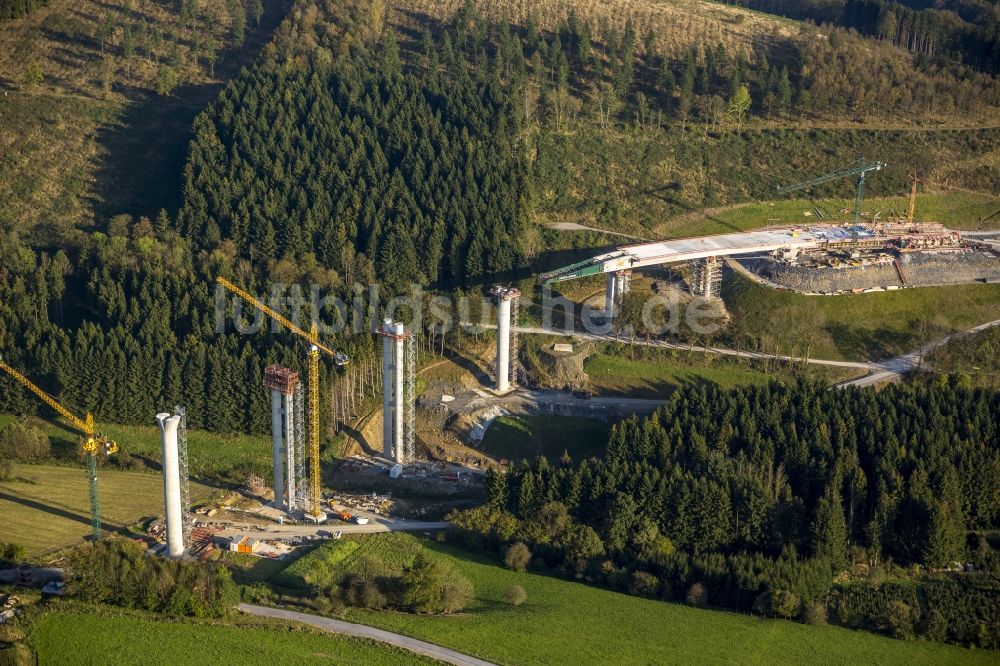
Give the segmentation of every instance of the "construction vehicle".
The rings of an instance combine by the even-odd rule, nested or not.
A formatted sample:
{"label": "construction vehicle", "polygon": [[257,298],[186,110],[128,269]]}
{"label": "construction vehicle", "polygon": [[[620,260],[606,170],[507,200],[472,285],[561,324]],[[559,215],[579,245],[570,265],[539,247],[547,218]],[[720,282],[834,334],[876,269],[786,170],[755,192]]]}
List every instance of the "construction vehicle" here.
{"label": "construction vehicle", "polygon": [[857,166],[850,168],[830,173],[809,181],[779,188],[776,192],[781,195],[811,187],[842,178],[857,176],[855,205],[854,209],[855,225],[859,225],[861,221],[861,208],[865,185],[866,173],[873,171],[880,171],[888,165],[881,162],[866,163],[865,160],[860,160]]}
{"label": "construction vehicle", "polygon": [[64,407],[55,399],[9,365],[0,356],[0,368],[44,402],[83,433],[81,449],[86,455],[89,480],[90,507],[93,539],[100,540],[102,533],[97,476],[96,471],[96,456],[100,453],[106,455],[115,454],[119,450],[118,443],[98,433],[93,417],[88,411],[82,420]]}
{"label": "construction vehicle", "polygon": [[310,507],[307,513],[317,520],[322,514],[322,507],[319,459],[320,455],[319,373],[319,356],[321,351],[332,357],[336,365],[344,365],[350,360],[345,353],[332,350],[319,342],[317,324],[313,320],[310,330],[306,331],[296,325],[284,316],[247,292],[220,276],[216,278],[217,283],[287,328],[291,332],[308,342],[308,398],[310,430],[309,434],[310,468]]}

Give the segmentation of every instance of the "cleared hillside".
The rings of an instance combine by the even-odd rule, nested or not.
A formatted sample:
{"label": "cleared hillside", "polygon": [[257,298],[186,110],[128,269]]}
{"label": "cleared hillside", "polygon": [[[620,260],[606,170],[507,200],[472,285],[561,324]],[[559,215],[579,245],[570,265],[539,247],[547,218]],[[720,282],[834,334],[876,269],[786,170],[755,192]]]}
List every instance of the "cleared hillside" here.
{"label": "cleared hillside", "polygon": [[[546,0],[539,2],[528,0],[477,0],[473,3],[486,17],[496,20],[504,19],[523,26],[533,19],[541,29],[552,31],[567,18],[571,10],[575,11],[580,21],[589,21],[593,27],[604,26],[621,33],[630,19],[638,35],[653,34],[653,40],[643,42],[642,49],[650,46],[658,53],[679,58],[692,43],[721,44],[743,51],[748,57],[765,42],[775,44],[789,39],[811,29],[801,23],[736,7],[698,0]],[[449,18],[465,5],[465,0],[403,0],[392,5],[401,15],[410,11],[440,20]],[[596,40],[605,37],[597,30]]]}
{"label": "cleared hillside", "polygon": [[[585,128],[571,133],[547,133],[537,138],[534,168],[537,198],[537,218],[543,222],[573,222],[650,237],[721,233],[793,220],[765,206],[736,221],[719,208],[743,202],[773,200],[779,186],[803,181],[853,164],[860,156],[885,161],[890,167],[867,180],[867,197],[901,196],[909,192],[908,175],[916,170],[924,179],[989,192],[1000,192],[1000,130],[971,130],[940,132],[914,130],[884,131],[849,129],[806,130],[774,129],[702,134],[648,130],[614,131]],[[808,194],[816,199],[849,197],[854,193],[852,182],[842,179],[814,189]],[[1000,200],[978,196],[971,220],[961,216],[967,227],[1000,208]],[[802,202],[797,207],[798,218],[817,203]],[[958,205],[968,206],[972,197],[959,192]],[[948,224],[958,211],[934,219]],[[900,198],[896,212],[906,210]]]}
{"label": "cleared hillside", "polygon": [[121,212],[154,216],[159,208],[175,206],[190,127],[195,115],[214,97],[223,82],[250,63],[288,7],[288,2],[270,2],[258,19],[251,2],[205,3],[195,12],[177,9],[180,3],[120,0],[57,0],[24,18],[0,23],[0,173],[0,231],[27,234],[41,244],[54,245],[72,226],[89,226]]}

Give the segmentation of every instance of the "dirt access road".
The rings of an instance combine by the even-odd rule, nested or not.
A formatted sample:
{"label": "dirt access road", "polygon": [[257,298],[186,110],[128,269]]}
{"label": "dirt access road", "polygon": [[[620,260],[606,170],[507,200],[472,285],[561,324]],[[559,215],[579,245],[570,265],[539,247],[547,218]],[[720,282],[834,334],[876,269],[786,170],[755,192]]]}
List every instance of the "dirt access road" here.
{"label": "dirt access road", "polygon": [[864,387],[897,380],[905,374],[919,368],[922,364],[925,356],[939,346],[944,344],[953,339],[964,337],[993,327],[1000,326],[1000,320],[994,320],[964,331],[958,332],[926,345],[907,354],[879,363],[880,369],[860,378],[838,385],[843,387],[850,386]]}
{"label": "dirt access road", "polygon": [[[869,371],[865,376],[843,383],[837,386],[870,386],[889,381],[896,381],[902,376],[920,367],[925,356],[937,347],[953,339],[973,334],[1000,325],[1000,320],[995,320],[947,336],[901,356],[878,362],[858,362],[796,357],[783,355],[776,355],[759,352],[739,351],[731,349],[674,343],[658,340],[635,339],[634,341],[611,334],[601,334],[534,327],[513,327],[518,333],[563,336],[568,336],[591,341],[613,342],[688,351],[695,351],[726,356],[755,359],[775,359],[788,362],[803,362],[811,364],[848,368]],[[495,325],[479,325],[483,328],[495,328]]]}
{"label": "dirt access road", "polygon": [[244,535],[263,540],[313,536],[322,531],[327,532],[339,531],[343,534],[369,534],[396,531],[433,531],[446,529],[451,525],[444,521],[419,521],[384,517],[356,509],[346,508],[351,514],[366,516],[369,520],[368,524],[362,525],[351,523],[344,523],[333,517],[325,524],[282,525],[270,524],[264,530],[248,528],[246,522],[220,521],[229,525],[219,532],[219,536],[226,537]]}

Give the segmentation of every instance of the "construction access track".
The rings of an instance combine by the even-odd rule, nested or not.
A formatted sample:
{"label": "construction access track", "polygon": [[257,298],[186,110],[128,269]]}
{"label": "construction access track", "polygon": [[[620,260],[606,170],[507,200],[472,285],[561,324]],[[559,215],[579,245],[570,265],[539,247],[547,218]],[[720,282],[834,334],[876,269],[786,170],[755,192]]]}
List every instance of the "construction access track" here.
{"label": "construction access track", "polygon": [[246,604],[239,604],[238,609],[247,614],[301,623],[333,633],[381,642],[455,666],[494,666],[492,663],[440,646],[403,635],[359,624],[293,611]]}
{"label": "construction access track", "polygon": [[[537,327],[512,327],[517,333],[576,337],[583,340],[618,343],[698,352],[750,359],[770,359],[789,362],[867,370],[866,376],[843,383],[839,386],[868,386],[897,380],[902,376],[920,367],[925,356],[937,347],[951,340],[999,326],[1000,320],[995,320],[947,336],[927,344],[906,354],[890,359],[877,362],[859,362],[797,357],[793,356],[669,342],[662,340],[629,339],[610,334],[602,334]],[[478,325],[483,328],[496,328],[492,325]]]}

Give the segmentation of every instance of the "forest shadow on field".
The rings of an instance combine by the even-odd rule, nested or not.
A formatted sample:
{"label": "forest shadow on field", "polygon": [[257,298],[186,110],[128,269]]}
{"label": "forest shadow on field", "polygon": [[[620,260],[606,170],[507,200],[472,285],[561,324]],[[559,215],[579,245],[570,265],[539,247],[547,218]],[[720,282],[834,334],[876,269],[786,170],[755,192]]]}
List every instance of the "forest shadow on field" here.
{"label": "forest shadow on field", "polygon": [[117,87],[130,100],[116,124],[106,125],[99,130],[97,138],[99,149],[94,196],[91,204],[98,216],[106,219],[122,213],[153,218],[163,208],[174,216],[182,203],[183,168],[187,158],[193,123],[198,114],[214,101],[226,82],[239,75],[242,68],[251,66],[289,10],[292,0],[281,0],[267,3],[259,28],[249,26],[243,46],[238,50],[221,52],[215,68],[215,82],[208,84],[189,84],[180,86],[167,98],[151,92]]}
{"label": "forest shadow on field", "polygon": [[880,361],[892,358],[906,351],[911,342],[911,336],[898,331],[882,328],[871,330],[854,328],[846,324],[830,324],[825,327],[841,354],[846,358],[850,358],[860,350],[863,354],[864,359],[870,361]]}
{"label": "forest shadow on field", "polygon": [[668,205],[685,211],[677,215],[673,215],[665,222],[683,222],[701,220],[711,221],[723,228],[735,232],[739,232],[745,230],[731,222],[712,214],[712,208],[704,205],[698,206],[688,203],[669,193],[679,191],[680,183],[669,183],[657,188],[651,188],[636,193],[638,194],[658,199]]}
{"label": "forest shadow on field", "polygon": [[[0,501],[6,501],[19,504],[27,508],[47,513],[54,516],[82,524],[87,526],[91,526],[91,516],[78,513],[26,498],[13,495],[4,492],[0,492]],[[122,526],[102,520],[102,524],[107,528],[117,530],[122,528]]]}

